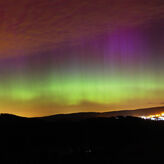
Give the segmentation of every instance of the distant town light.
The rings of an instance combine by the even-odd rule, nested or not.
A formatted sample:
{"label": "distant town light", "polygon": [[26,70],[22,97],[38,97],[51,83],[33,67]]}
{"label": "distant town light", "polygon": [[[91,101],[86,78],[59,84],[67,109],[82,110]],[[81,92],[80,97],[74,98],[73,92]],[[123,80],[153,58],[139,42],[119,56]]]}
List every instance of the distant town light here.
{"label": "distant town light", "polygon": [[158,114],[146,116],[141,116],[142,119],[146,119],[159,121],[160,120],[164,120],[164,113],[160,113],[162,114]]}

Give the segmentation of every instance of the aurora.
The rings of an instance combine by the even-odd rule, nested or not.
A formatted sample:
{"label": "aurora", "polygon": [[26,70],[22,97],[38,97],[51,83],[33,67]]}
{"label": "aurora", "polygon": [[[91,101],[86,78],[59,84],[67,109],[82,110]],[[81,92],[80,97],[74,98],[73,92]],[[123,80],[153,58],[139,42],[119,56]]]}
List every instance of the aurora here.
{"label": "aurora", "polygon": [[[2,8],[6,9],[2,17],[0,33],[0,113],[11,113],[29,117],[34,116],[41,116],[59,113],[86,112],[101,112],[117,110],[134,109],[146,107],[162,106],[164,101],[164,50],[163,46],[164,40],[163,22],[164,16],[164,4],[153,0],[145,5],[142,1],[127,2],[128,6],[126,6],[119,0],[111,4],[105,1],[95,1],[95,7],[93,8],[91,0],[84,3],[79,0],[75,2],[47,2],[39,1],[33,4],[31,0],[27,1],[20,2],[10,11],[10,2],[6,3]],[[52,9],[52,5],[56,10]],[[67,5],[71,6],[68,9]],[[116,13],[115,8],[118,9]]]}

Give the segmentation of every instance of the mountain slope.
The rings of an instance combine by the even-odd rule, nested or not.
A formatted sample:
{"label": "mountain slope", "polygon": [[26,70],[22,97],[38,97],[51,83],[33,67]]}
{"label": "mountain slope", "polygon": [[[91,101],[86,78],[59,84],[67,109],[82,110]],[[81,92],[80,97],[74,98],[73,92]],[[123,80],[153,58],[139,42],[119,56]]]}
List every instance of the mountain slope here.
{"label": "mountain slope", "polygon": [[146,108],[133,110],[128,110],[116,111],[100,113],[98,112],[90,112],[86,113],[86,112],[66,114],[60,114],[48,116],[42,117],[38,117],[41,119],[49,121],[66,120],[78,120],[90,118],[104,117],[108,117],[125,116],[138,116],[136,117],[140,116],[144,116],[160,113],[164,112],[164,107],[154,107],[150,108]]}

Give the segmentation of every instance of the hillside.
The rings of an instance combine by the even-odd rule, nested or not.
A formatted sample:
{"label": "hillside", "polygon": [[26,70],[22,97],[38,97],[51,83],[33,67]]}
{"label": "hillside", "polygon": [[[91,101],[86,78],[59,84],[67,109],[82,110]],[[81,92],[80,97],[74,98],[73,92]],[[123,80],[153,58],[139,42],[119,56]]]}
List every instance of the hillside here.
{"label": "hillside", "polygon": [[79,113],[63,114],[58,114],[49,116],[41,117],[40,118],[40,119],[48,121],[66,120],[72,120],[77,121],[83,119],[92,118],[105,117],[109,118],[107,117],[125,116],[135,116],[133,117],[145,116],[160,113],[164,112],[164,107],[153,107],[151,108],[146,108],[133,110],[129,110],[115,111],[101,113],[97,112],[89,112],[87,113],[83,112]]}
{"label": "hillside", "polygon": [[1,142],[0,153],[0,163],[10,163],[15,164],[19,163],[30,164],[48,164],[55,163],[59,164],[68,163],[77,163],[81,164],[86,163],[131,163],[135,161],[144,162],[163,160],[158,157],[163,155],[163,151],[164,125],[164,121],[154,121],[139,119],[141,118],[131,117],[93,118],[80,120],[76,122],[65,120],[53,122],[41,121],[38,119],[28,119],[16,121],[16,119],[8,122],[8,117],[5,116],[5,122],[0,122],[1,133],[0,138]]}

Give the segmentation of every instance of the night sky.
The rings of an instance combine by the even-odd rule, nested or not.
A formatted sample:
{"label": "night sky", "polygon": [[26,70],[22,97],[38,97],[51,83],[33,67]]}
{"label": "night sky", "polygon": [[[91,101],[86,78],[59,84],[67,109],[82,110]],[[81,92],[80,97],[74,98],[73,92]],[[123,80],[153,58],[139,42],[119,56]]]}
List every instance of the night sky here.
{"label": "night sky", "polygon": [[57,0],[1,0],[0,3],[0,113],[10,113],[25,116],[41,116],[59,113],[86,112],[101,112],[117,110],[134,109],[164,105],[164,0]]}

